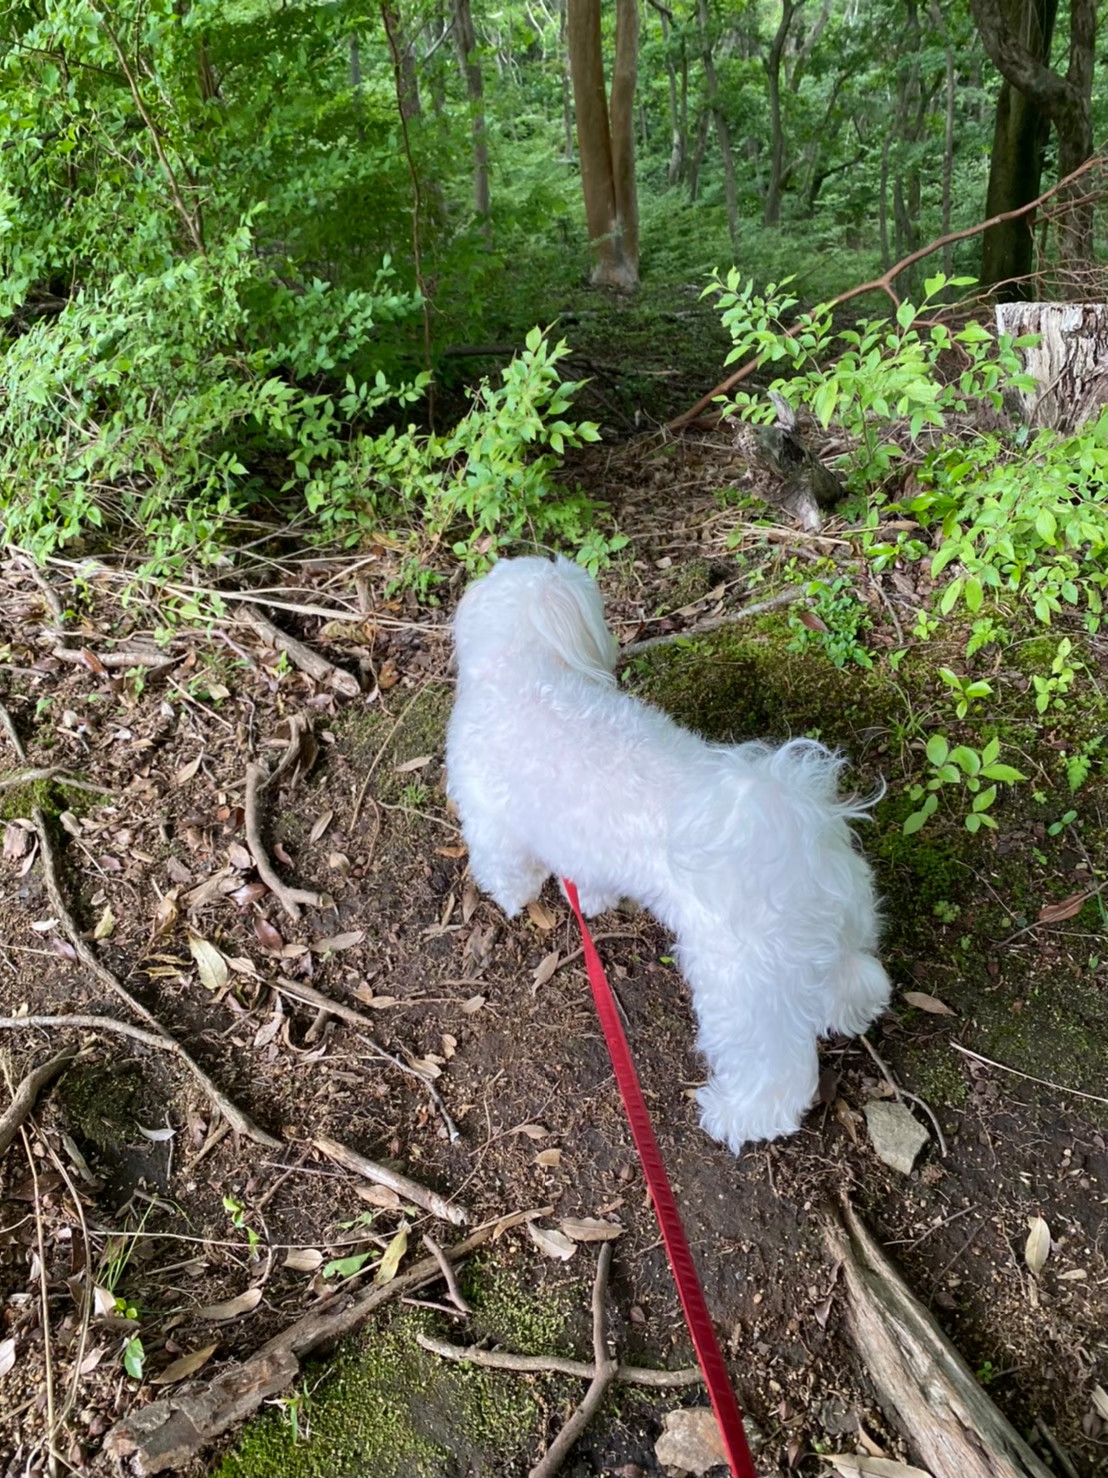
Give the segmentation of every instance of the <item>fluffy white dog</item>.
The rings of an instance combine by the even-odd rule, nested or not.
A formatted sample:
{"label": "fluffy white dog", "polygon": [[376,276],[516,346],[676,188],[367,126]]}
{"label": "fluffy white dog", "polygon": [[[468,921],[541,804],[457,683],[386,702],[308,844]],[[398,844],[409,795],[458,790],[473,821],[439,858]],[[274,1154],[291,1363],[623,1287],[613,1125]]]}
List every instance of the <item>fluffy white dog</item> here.
{"label": "fluffy white dog", "polygon": [[703,1128],[738,1154],[745,1142],[793,1133],[811,1103],[818,1079],[817,1037],[828,1032],[861,1033],[889,1000],[889,981],[874,953],[879,928],[871,870],[854,846],[847,820],[867,814],[865,804],[836,794],[841,760],[813,741],[794,740],[775,750],[756,742],[727,747],[706,742],[615,686],[616,641],[605,624],[600,590],[586,572],[566,559],[504,559],[465,592],[454,621],[459,681],[447,741],[448,791],[459,812],[475,881],[512,917],[536,897],[549,875],[574,880],[586,915],[602,912],[627,896],[650,911],[676,935],[678,961],[689,983],[711,1079],[698,1095]]}

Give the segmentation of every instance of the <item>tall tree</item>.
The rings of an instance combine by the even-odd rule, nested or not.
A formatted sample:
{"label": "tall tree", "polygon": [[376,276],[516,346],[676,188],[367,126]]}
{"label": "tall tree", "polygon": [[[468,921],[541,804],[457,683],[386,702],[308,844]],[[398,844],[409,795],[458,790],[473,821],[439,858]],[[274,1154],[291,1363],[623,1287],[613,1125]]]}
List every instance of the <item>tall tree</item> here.
{"label": "tall tree", "polygon": [[[1058,168],[1061,178],[1075,171],[1092,153],[1091,97],[1096,34],[1096,0],[1071,0],[1068,68],[1064,77],[1050,68],[1048,60],[1058,0],[971,0],[971,10],[986,51],[1005,81],[998,101],[987,208],[990,215],[1022,206],[1040,193],[1045,123],[1054,127],[1058,143]],[[1028,276],[1033,260],[1030,224],[1025,220],[1002,223],[985,234],[982,277],[990,285]],[[1062,217],[1059,245],[1062,264],[1073,269],[1089,259],[1091,243],[1091,204],[1074,205]],[[1022,295],[1027,289],[1016,282],[1007,289],[1009,296]]]}
{"label": "tall tree", "polygon": [[471,118],[474,182],[474,213],[487,224],[490,207],[489,172],[483,80],[471,11],[470,0],[454,0],[454,32],[459,62],[466,85]]}
{"label": "tall tree", "polygon": [[733,250],[737,256],[739,249],[739,221],[737,187],[729,124],[719,94],[719,89],[713,54],[708,0],[698,0],[698,19],[705,76],[707,108],[714,122],[724,170],[724,179],[729,233]]}
{"label": "tall tree", "polygon": [[610,104],[605,95],[599,0],[567,0],[567,41],[576,112],[578,147],[586,218],[593,260],[592,283],[631,292],[639,286],[637,197],[635,185],[634,102],[637,67],[638,25],[637,0],[616,0],[616,28]]}

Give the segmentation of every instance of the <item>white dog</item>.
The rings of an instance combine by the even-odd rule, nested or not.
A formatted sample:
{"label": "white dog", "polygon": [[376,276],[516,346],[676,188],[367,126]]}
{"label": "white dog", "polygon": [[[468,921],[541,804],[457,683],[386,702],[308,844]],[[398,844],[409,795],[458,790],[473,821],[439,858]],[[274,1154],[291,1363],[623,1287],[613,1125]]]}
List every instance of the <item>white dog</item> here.
{"label": "white dog", "polygon": [[865,804],[836,797],[841,760],[813,741],[795,740],[775,750],[756,742],[727,747],[708,743],[615,686],[616,641],[605,624],[600,590],[586,572],[566,559],[505,559],[465,592],[454,621],[459,681],[447,741],[448,791],[459,812],[475,881],[512,917],[536,897],[550,874],[576,882],[585,914],[601,913],[626,896],[649,910],[676,935],[678,961],[689,983],[711,1079],[698,1095],[704,1130],[738,1154],[745,1142],[792,1133],[811,1103],[818,1079],[817,1037],[828,1032],[861,1033],[889,1000],[889,980],[874,954],[879,927],[871,870],[854,846],[847,821],[866,814]]}

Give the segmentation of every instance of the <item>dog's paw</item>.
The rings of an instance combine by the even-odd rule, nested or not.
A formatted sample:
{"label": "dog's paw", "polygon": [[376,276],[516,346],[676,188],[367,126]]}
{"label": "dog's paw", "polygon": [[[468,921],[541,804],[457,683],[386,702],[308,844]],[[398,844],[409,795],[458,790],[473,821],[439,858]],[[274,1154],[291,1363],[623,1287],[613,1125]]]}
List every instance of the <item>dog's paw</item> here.
{"label": "dog's paw", "polygon": [[713,1079],[696,1093],[700,1108],[700,1123],[705,1132],[728,1148],[737,1157],[746,1143],[759,1140],[769,1140],[794,1133],[798,1128],[807,1103],[799,1110],[790,1110],[787,1105],[747,1100],[737,1100],[721,1087],[717,1079]]}
{"label": "dog's paw", "polygon": [[844,957],[830,984],[831,1006],[826,1030],[854,1037],[865,1031],[889,1005],[891,986],[884,968],[874,956],[869,954],[856,954]]}

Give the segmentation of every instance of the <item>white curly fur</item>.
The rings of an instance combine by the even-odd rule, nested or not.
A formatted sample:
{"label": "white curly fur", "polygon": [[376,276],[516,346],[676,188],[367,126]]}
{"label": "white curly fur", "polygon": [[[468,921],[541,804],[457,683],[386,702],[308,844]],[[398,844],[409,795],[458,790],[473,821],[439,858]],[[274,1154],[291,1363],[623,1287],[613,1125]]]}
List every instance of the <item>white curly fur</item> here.
{"label": "white curly fur", "polygon": [[811,1103],[818,1079],[817,1037],[828,1032],[861,1033],[889,1000],[889,982],[877,957],[877,907],[870,869],[855,847],[847,821],[866,814],[866,803],[837,796],[841,759],[813,741],[794,740],[775,750],[759,742],[727,747],[708,743],[615,686],[616,641],[605,624],[600,590],[586,572],[562,558],[504,560],[466,591],[454,619],[459,684],[447,741],[448,788],[461,818],[474,878],[511,917],[537,896],[549,875],[574,880],[586,915],[600,913],[627,896],[651,912],[676,935],[678,960],[690,986],[711,1080],[698,1093],[703,1128],[738,1154],[745,1142],[793,1133]]}

